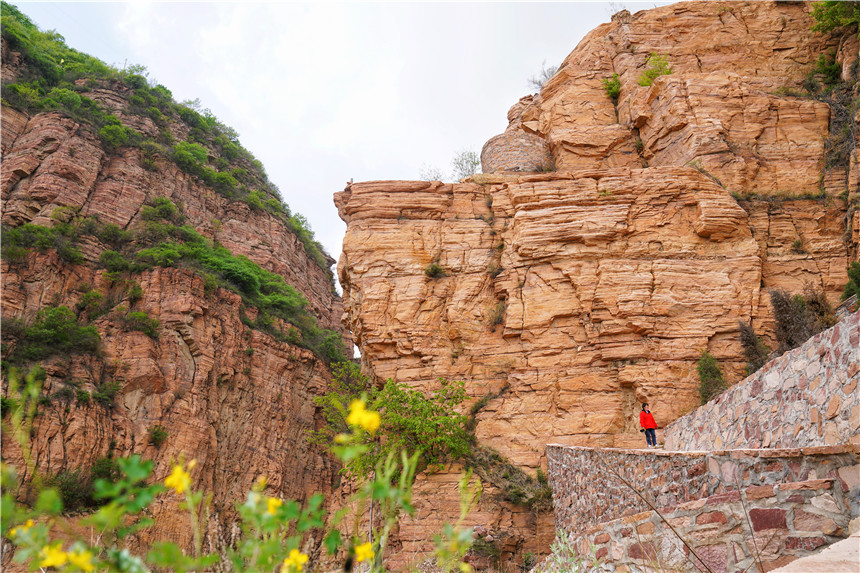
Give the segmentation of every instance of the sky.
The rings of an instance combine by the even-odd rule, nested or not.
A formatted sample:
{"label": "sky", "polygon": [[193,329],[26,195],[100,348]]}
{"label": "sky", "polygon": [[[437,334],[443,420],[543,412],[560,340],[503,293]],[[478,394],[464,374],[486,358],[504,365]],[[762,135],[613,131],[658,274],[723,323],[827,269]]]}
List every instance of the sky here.
{"label": "sky", "polygon": [[482,3],[318,3],[34,2],[13,2],[43,30],[53,29],[63,35],[68,45],[118,67],[139,63],[147,68],[150,82],[164,84],[178,101],[196,99],[240,135],[241,144],[261,160],[289,208],[306,216],[317,238],[336,260],[339,256],[346,227],[337,214],[331,197],[349,181],[417,179],[422,168],[435,167],[449,174],[452,157],[463,149],[479,152],[486,141],[506,129],[508,108],[530,92],[527,79],[539,73],[542,66],[558,65],[591,29],[610,20],[611,14],[623,8],[634,12],[667,2]]}

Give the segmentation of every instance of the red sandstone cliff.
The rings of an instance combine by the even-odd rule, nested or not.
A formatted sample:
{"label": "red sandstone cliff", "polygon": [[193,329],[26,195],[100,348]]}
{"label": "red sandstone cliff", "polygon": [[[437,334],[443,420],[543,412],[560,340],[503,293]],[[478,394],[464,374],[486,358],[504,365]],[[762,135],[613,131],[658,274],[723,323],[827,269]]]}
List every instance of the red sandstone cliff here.
{"label": "red sandstone cliff", "polygon": [[[235,506],[259,476],[267,476],[271,495],[302,500],[315,491],[331,493],[338,468],[325,452],[308,444],[305,434],[321,423],[313,398],[326,390],[331,375],[328,366],[314,353],[246,325],[258,312],[236,293],[207,283],[202,276],[187,268],[151,268],[131,277],[143,292],[132,300],[126,282],[109,275],[99,257],[112,246],[89,233],[77,239],[82,261],[68,263],[53,249],[28,249],[20,259],[2,261],[2,306],[5,360],[17,344],[12,324],[30,325],[40,308],[66,306],[83,317],[79,304],[87,292],[99,293],[105,312],[90,322],[101,336],[98,353],[56,353],[40,362],[48,373],[32,436],[33,458],[43,476],[80,469],[85,477],[97,459],[138,454],[155,462],[154,479],[164,479],[175,460],[196,458],[195,485],[213,494],[211,519],[204,529],[209,550],[221,549],[235,537]],[[92,125],[59,112],[25,112],[2,106],[2,161],[0,185],[4,231],[29,223],[49,228],[62,221],[92,220],[134,233],[142,229],[144,205],[164,196],[180,207],[185,221],[201,235],[281,276],[308,300],[309,314],[321,327],[338,331],[351,350],[348,332],[341,326],[342,301],[334,291],[332,275],[313,259],[283,218],[223,195],[182,170],[163,153],[147,158],[140,147],[124,146],[108,152]],[[175,115],[157,125],[151,118],[129,111],[134,90],[117,80],[78,81],[79,91],[140,136],[185,141],[190,127]],[[164,498],[151,507],[156,526],[133,537],[132,546],[166,538],[189,547],[191,532],[176,499]],[[11,83],[28,70],[23,59],[3,41],[3,82]],[[127,312],[142,312],[159,324],[153,337],[128,327]],[[4,432],[3,460],[24,469],[17,443]],[[76,398],[76,392],[94,393],[114,383],[119,390],[107,403]],[[150,432],[158,425],[168,437],[159,447],[150,443]],[[9,393],[4,369],[3,395]],[[4,551],[4,567],[12,555]]]}
{"label": "red sandstone cliff", "polygon": [[[858,57],[857,37],[812,33],[808,3],[687,2],[630,15],[624,11],[587,35],[537,96],[522,99],[509,113],[511,124],[504,137],[492,138],[482,153],[485,173],[458,184],[397,181],[355,183],[334,197],[347,229],[339,270],[349,325],[362,352],[363,365],[375,375],[430,389],[437,378],[463,379],[472,398],[498,393],[478,415],[477,436],[521,466],[534,469],[543,463],[547,442],[607,446],[638,443],[637,402],[648,400],[661,427],[698,404],[696,362],[703,349],[717,357],[732,383],[742,378],[745,364],[738,336],[738,320],[748,321],[769,341],[774,332],[767,290],[779,287],[800,293],[808,282],[836,303],[858,246],[858,166],[855,152],[846,163],[831,165],[827,150],[833,120],[829,103],[795,95],[819,56],[833,49],[848,81]],[[637,83],[651,53],[666,56],[674,71],[643,87]],[[616,105],[605,92],[602,81],[617,73],[622,87]],[[444,513],[457,503],[437,496],[419,502]],[[431,278],[424,272],[435,261],[445,273]],[[523,173],[555,165],[555,172]],[[853,133],[856,118],[849,118],[846,129]]]}

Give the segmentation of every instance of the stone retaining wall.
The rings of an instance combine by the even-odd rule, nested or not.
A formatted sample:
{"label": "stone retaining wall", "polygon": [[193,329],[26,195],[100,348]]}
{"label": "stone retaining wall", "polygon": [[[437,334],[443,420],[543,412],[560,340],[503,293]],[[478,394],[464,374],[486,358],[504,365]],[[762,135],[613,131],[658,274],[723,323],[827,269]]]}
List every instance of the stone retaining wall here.
{"label": "stone retaining wall", "polygon": [[492,173],[509,171],[524,172],[535,172],[552,170],[553,164],[553,157],[548,143],[545,139],[518,129],[510,129],[505,132],[492,138],[485,143],[481,153],[482,173]]}
{"label": "stone retaining wall", "polygon": [[811,553],[846,536],[851,513],[842,479],[827,478],[774,485],[755,486],[686,503],[657,512],[647,511],[601,524],[591,529],[576,542],[580,555],[589,555],[594,547],[596,558],[611,560],[616,572],[649,570],[694,571],[704,570],[698,559],[716,573],[731,571],[756,571],[755,563],[759,561],[769,570]]}
{"label": "stone retaining wall", "polygon": [[766,486],[819,479],[835,479],[840,481],[850,503],[849,512],[852,516],[860,516],[860,469],[856,445],[817,447],[788,450],[741,450],[706,452],[671,452],[648,450],[621,450],[549,445],[547,449],[548,475],[552,489],[556,529],[579,536],[590,526],[647,510],[649,506],[623,481],[633,486],[657,508],[666,508],[752,486]]}
{"label": "stone retaining wall", "polygon": [[665,434],[665,447],[669,450],[716,450],[728,448],[797,448],[848,443],[860,444],[860,326],[860,310],[848,316],[835,326],[815,336],[799,347],[771,361],[754,374],[731,388],[714,400],[667,426]]}

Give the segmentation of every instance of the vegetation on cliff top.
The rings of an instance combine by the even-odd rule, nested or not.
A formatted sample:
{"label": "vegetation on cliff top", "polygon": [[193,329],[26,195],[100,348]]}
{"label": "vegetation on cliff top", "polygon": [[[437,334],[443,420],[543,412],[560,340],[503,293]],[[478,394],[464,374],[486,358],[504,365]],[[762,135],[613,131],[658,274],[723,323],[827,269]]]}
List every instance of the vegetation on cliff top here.
{"label": "vegetation on cliff top", "polygon": [[[17,82],[2,85],[3,105],[34,113],[52,111],[62,113],[92,128],[106,151],[110,154],[127,145],[142,149],[144,169],[157,170],[157,158],[175,162],[179,168],[197,177],[224,196],[246,202],[254,210],[265,211],[281,219],[288,230],[296,235],[310,258],[333,278],[329,265],[330,258],[316,239],[304,217],[293,213],[281,200],[276,186],[270,182],[260,161],[240,144],[236,131],[220,122],[208,109],[202,109],[198,101],[178,103],[173,101],[171,91],[162,85],[151,86],[143,66],[132,66],[119,70],[97,59],[67,46],[62,36],[52,31],[40,31],[31,20],[13,5],[2,2],[2,35],[11,49],[20,53],[24,64]],[[153,121],[160,131],[155,140],[123,124],[122,120],[86,94],[94,96],[97,89],[109,89],[127,98],[127,107],[121,112],[125,116],[139,116]],[[174,125],[184,123],[188,133],[186,141],[175,141],[179,132]]]}

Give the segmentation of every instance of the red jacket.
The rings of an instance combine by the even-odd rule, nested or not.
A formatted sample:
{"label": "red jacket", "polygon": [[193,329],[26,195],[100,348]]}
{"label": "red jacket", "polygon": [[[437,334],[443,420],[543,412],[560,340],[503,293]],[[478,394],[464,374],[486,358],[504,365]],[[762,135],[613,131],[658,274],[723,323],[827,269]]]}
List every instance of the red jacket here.
{"label": "red jacket", "polygon": [[658,427],[656,423],[652,414],[643,410],[640,413],[640,426],[645,429],[655,429]]}

